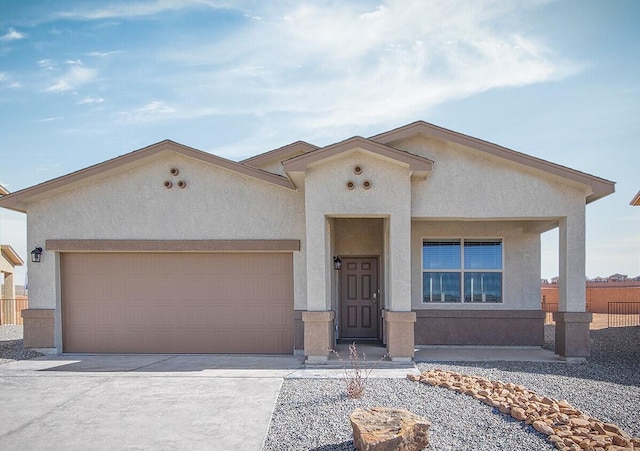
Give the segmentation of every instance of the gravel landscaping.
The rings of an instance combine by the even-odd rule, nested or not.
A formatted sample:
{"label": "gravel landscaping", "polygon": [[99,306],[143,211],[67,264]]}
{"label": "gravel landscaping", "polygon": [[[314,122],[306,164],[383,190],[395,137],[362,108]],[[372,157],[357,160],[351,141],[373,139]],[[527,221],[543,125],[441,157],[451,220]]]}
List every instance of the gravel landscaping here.
{"label": "gravel landscaping", "polygon": [[[377,406],[405,408],[432,421],[430,450],[534,450],[555,449],[546,437],[524,423],[517,421],[470,397],[445,389],[402,379],[370,379],[364,397],[356,401],[346,398],[344,380],[286,379],[281,390],[264,447],[265,450],[354,450],[348,417],[356,407],[367,408]],[[591,356],[587,363],[570,365],[562,363],[526,362],[488,362],[418,363],[421,372],[439,368],[523,385],[541,395],[566,400],[575,407],[596,418],[619,425],[625,431],[634,436],[640,436],[640,419],[638,412],[640,401],[640,327],[598,329],[591,331]],[[546,326],[546,347],[553,349],[553,326]]]}
{"label": "gravel landscaping", "polygon": [[37,357],[44,355],[43,354],[27,349],[23,349],[23,326],[17,325],[0,325],[0,365],[18,360],[25,360]]}

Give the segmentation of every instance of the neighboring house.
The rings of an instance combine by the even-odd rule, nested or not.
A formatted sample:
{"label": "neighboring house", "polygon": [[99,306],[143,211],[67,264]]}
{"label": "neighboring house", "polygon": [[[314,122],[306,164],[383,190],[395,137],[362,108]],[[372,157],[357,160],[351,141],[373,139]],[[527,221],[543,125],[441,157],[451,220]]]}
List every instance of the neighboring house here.
{"label": "neighboring house", "polygon": [[10,193],[9,192],[9,191],[1,185],[0,186],[0,197],[5,195]]}
{"label": "neighboring house", "polygon": [[612,275],[611,274],[608,278],[608,281],[612,282],[625,281],[629,278],[627,277],[629,276],[617,273]]}
{"label": "neighboring house", "polygon": [[393,360],[411,360],[416,345],[541,346],[544,341],[544,313],[540,309],[540,233],[559,228],[559,307],[556,316],[556,352],[568,358],[588,356],[590,314],[585,311],[585,205],[613,193],[615,183],[420,121],[369,138],[355,137],[320,148],[301,141],[237,163],[167,140],[74,173],[1,197],[0,206],[28,214],[28,249],[43,248],[41,263],[29,263],[30,308],[24,312],[26,345],[61,352],[206,353],[304,353],[310,361],[324,361],[335,340],[372,339],[385,344]]}
{"label": "neighboring house", "polygon": [[0,273],[3,277],[3,292],[0,298],[9,299],[16,299],[14,274],[16,266],[23,266],[23,261],[10,245],[0,244]]}
{"label": "neighboring house", "polygon": [[631,200],[630,205],[635,206],[640,206],[640,191],[634,196],[635,197]]}

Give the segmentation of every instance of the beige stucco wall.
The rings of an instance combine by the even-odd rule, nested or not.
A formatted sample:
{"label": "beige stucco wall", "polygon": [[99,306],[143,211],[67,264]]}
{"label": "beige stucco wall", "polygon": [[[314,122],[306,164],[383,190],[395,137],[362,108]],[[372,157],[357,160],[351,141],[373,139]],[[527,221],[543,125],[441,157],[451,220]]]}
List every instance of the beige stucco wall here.
{"label": "beige stucco wall", "polygon": [[[410,206],[411,186],[409,170],[407,166],[375,156],[368,152],[356,149],[329,160],[325,160],[307,169],[305,185],[305,198],[307,233],[307,266],[308,306],[309,310],[323,311],[331,307],[331,284],[333,267],[331,257],[329,217],[367,217],[388,218],[389,224],[388,236],[390,252],[385,255],[384,266],[388,272],[389,280],[385,287],[388,306],[399,311],[410,310],[410,278],[406,269],[410,266]],[[355,165],[360,165],[364,171],[359,175],[354,174]],[[361,186],[366,179],[371,182],[371,188],[366,190]],[[345,184],[350,180],[354,182],[355,188],[349,191]]]}
{"label": "beige stucco wall", "polygon": [[[89,181],[80,187],[58,194],[54,197],[40,200],[28,206],[28,249],[44,245],[46,239],[145,239],[168,240],[229,239],[297,239],[301,241],[301,252],[294,252],[295,309],[306,308],[304,199],[301,193],[233,172],[174,153],[165,153],[107,178]],[[30,309],[55,308],[59,294],[56,259],[54,253],[45,250],[40,264],[29,263]],[[178,180],[186,180],[187,186],[184,190],[176,187]],[[171,180],[175,186],[169,190],[163,186],[164,180]],[[174,166],[181,172],[174,178],[169,171]]]}
{"label": "beige stucco wall", "polygon": [[[522,222],[483,221],[479,222],[416,221],[412,222],[412,308],[417,309],[455,309],[540,310],[539,286],[540,282],[540,240],[539,235],[524,232]],[[490,303],[422,303],[422,244],[424,238],[501,238],[503,242],[503,302],[498,304]]]}
{"label": "beige stucco wall", "polygon": [[412,184],[412,217],[417,218],[558,218],[575,214],[583,214],[585,199],[584,187],[564,179],[511,162],[453,143],[448,143],[422,137],[417,137],[403,142],[394,143],[393,146],[431,159],[435,162],[432,174],[425,180],[414,180]]}

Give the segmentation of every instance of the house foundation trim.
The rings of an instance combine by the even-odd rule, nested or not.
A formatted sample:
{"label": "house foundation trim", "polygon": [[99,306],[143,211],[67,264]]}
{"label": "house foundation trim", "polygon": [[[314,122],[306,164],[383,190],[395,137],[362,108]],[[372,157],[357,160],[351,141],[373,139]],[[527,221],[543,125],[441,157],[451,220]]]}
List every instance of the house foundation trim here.
{"label": "house foundation trim", "polygon": [[555,353],[569,360],[582,360],[590,355],[590,332],[589,325],[592,320],[592,313],[588,312],[553,312],[553,318],[556,323],[555,330]]}
{"label": "house foundation trim", "polygon": [[417,345],[474,346],[544,346],[544,326],[545,312],[538,310],[498,310],[494,309],[476,310],[453,309],[449,310],[426,309],[416,310],[417,318],[415,338]]}
{"label": "house foundation trim", "polygon": [[335,315],[334,311],[319,311],[315,312],[305,311],[302,314],[302,320],[304,324],[304,353],[307,358],[307,363],[315,363],[326,362],[328,359],[329,351],[333,346],[333,322]]}
{"label": "house foundation trim", "polygon": [[54,336],[55,332],[54,309],[24,309],[22,312],[24,334],[23,339],[23,346],[26,348],[55,348],[55,342]]}
{"label": "house foundation trim", "polygon": [[385,322],[387,349],[389,357],[392,361],[411,361],[414,357],[415,343],[414,332],[414,328],[416,320],[416,312],[401,312],[384,310],[383,315]]}

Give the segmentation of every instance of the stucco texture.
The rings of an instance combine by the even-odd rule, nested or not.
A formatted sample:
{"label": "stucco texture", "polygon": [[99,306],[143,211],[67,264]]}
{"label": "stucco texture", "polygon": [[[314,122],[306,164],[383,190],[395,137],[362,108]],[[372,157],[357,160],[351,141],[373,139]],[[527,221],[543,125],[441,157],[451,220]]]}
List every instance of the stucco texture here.
{"label": "stucco texture", "polygon": [[[294,252],[294,264],[297,276],[294,297],[297,308],[305,308],[304,251],[304,199],[301,193],[243,175],[172,152],[165,152],[107,176],[88,180],[81,185],[28,205],[28,247],[43,246],[46,239],[144,239],[167,240],[230,239],[296,239],[301,241],[301,252]],[[41,264],[30,264],[30,308],[55,308],[58,288],[56,284],[58,269],[54,252],[44,252]],[[177,186],[179,180],[186,181],[186,188],[182,189]],[[179,175],[172,176],[170,168],[179,168]],[[174,184],[170,190],[163,185],[168,180]]]}

